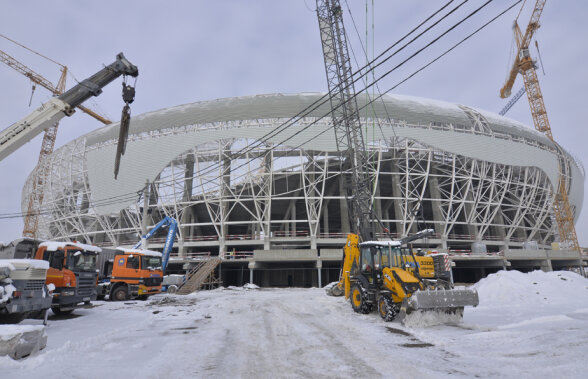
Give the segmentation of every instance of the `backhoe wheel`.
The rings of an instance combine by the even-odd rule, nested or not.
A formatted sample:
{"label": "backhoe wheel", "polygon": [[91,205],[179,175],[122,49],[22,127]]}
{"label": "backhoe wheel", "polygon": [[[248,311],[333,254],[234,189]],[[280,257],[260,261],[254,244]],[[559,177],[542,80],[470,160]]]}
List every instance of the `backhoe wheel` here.
{"label": "backhoe wheel", "polygon": [[387,322],[393,321],[396,317],[400,309],[399,305],[394,303],[392,299],[388,296],[381,295],[378,300],[378,311],[382,319]]}
{"label": "backhoe wheel", "polygon": [[368,293],[360,284],[356,283],[351,286],[351,294],[350,299],[353,310],[356,312],[364,314],[370,313],[372,309],[372,305],[368,303]]}
{"label": "backhoe wheel", "polygon": [[126,288],[121,286],[121,287],[116,288],[112,294],[111,299],[115,301],[123,301],[128,299],[128,292]]}

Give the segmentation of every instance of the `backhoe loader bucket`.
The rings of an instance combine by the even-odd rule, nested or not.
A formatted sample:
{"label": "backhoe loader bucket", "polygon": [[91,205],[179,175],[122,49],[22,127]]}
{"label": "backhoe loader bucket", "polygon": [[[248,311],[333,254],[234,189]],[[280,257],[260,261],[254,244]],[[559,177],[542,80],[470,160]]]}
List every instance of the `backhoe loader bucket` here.
{"label": "backhoe loader bucket", "polygon": [[339,285],[339,282],[332,282],[325,286],[324,288],[328,296],[343,296],[345,292],[344,288],[341,288],[343,287]]}
{"label": "backhoe loader bucket", "polygon": [[478,306],[479,300],[477,291],[469,289],[452,289],[450,290],[435,290],[417,291],[403,301],[398,318],[401,322],[406,323],[406,316],[417,311],[425,312],[430,311],[437,311],[456,315],[460,320],[463,316],[463,308],[466,306]]}

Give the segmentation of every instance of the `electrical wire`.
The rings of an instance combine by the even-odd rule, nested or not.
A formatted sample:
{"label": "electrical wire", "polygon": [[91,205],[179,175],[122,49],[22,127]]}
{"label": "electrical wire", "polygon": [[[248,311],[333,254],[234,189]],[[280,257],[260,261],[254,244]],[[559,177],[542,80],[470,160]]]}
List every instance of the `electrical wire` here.
{"label": "electrical wire", "polygon": [[[503,11],[469,35],[454,45],[436,58],[420,68],[416,71],[389,89],[388,92],[396,88],[437,61],[490,24],[503,15],[523,0],[519,0]],[[381,79],[401,66],[428,47],[436,42],[450,31],[477,12],[483,7],[493,0],[490,0],[481,7],[476,10],[448,30],[415,53],[381,77],[376,81],[365,88],[364,90],[373,86]],[[131,199],[135,199],[141,191],[137,191],[119,195],[104,199],[92,201],[92,204],[101,206],[127,202]],[[0,214],[0,219],[23,217],[27,213],[8,213],[6,214]],[[291,152],[309,142],[324,133],[331,129],[327,129],[294,148],[286,152]],[[329,113],[314,121],[303,129],[283,141],[286,142],[312,125],[322,118],[326,117]],[[381,99],[384,95],[381,94],[375,99],[358,110],[361,110],[375,101]],[[38,212],[37,215],[42,215],[52,213],[50,210]],[[248,175],[243,173],[240,177]],[[321,99],[325,98],[328,95],[324,95]],[[357,93],[353,96],[357,97]],[[222,178],[221,174],[218,178]],[[249,163],[253,160],[249,160]]]}

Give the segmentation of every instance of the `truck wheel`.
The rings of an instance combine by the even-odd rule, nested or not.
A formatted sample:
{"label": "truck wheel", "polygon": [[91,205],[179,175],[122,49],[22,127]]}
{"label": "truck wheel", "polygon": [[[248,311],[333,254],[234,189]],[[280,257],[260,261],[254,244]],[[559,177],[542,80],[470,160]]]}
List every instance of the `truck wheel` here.
{"label": "truck wheel", "polygon": [[173,294],[177,292],[178,288],[176,285],[169,285],[167,289],[167,293]]}
{"label": "truck wheel", "polygon": [[26,314],[27,313],[14,313],[10,314],[0,314],[0,324],[16,324],[21,322],[25,318]]}
{"label": "truck wheel", "polygon": [[398,305],[394,303],[392,299],[388,296],[380,296],[378,303],[378,312],[383,320],[389,322],[395,319],[400,309]]}
{"label": "truck wheel", "polygon": [[51,309],[54,314],[59,316],[64,315],[68,315],[72,313],[73,311],[72,309],[68,310],[61,310],[60,308],[56,307],[51,307]]}
{"label": "truck wheel", "polygon": [[353,310],[356,312],[364,314],[370,313],[372,309],[372,305],[368,303],[368,293],[360,284],[356,283],[351,286],[351,294],[350,299]]}
{"label": "truck wheel", "polygon": [[115,289],[111,296],[111,299],[115,301],[123,301],[128,299],[128,292],[126,288],[122,286]]}

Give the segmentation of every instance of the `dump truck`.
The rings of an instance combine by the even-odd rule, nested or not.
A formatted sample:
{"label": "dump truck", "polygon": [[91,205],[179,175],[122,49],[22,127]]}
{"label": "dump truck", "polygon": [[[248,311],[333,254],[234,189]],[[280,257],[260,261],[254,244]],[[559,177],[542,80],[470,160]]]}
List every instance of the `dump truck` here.
{"label": "dump truck", "polygon": [[163,275],[162,266],[162,254],[158,252],[142,249],[129,249],[120,247],[116,249],[103,249],[98,258],[99,282],[97,290],[98,292],[98,299],[105,299],[107,295],[109,300],[120,301],[131,299],[146,300],[150,296],[161,292],[162,288]]}
{"label": "dump truck", "polygon": [[91,307],[91,301],[96,300],[97,273],[96,268],[96,255],[101,251],[100,247],[76,242],[46,241],[41,241],[29,238],[19,238],[0,248],[0,258],[22,258],[46,261],[49,265],[45,284],[54,286],[51,310],[56,314],[70,314],[75,308]]}
{"label": "dump truck", "polygon": [[327,287],[327,294],[334,296],[345,295],[355,312],[367,314],[376,309],[384,321],[398,320],[404,322],[407,316],[415,312],[439,311],[456,314],[459,318],[463,317],[464,306],[477,306],[479,302],[477,291],[469,289],[455,289],[451,279],[451,269],[447,255],[441,253],[418,256],[400,241],[371,241],[359,242],[359,235],[349,233],[344,250],[343,266],[339,282]]}
{"label": "dump truck", "polygon": [[47,275],[47,284],[53,284],[55,287],[51,309],[56,314],[68,314],[77,308],[88,308],[92,306],[90,302],[96,300],[96,287],[97,283],[96,258],[101,249],[96,246],[73,242],[46,241],[40,244],[34,256],[35,259],[49,261],[49,269]]}
{"label": "dump truck", "polygon": [[46,312],[50,307],[52,302],[52,298],[49,290],[45,283],[47,271],[49,267],[48,262],[29,259],[0,259],[0,323],[18,323],[26,318],[33,317]]}

